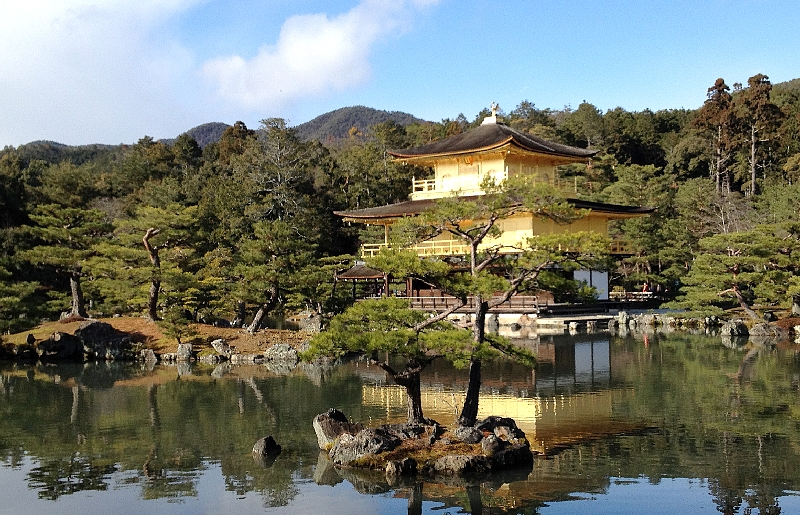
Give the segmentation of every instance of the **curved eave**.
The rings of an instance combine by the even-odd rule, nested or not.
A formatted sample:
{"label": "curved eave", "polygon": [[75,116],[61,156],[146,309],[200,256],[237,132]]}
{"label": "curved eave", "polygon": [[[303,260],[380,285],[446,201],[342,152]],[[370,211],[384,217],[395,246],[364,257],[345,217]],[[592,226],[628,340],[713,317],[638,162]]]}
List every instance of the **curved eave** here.
{"label": "curved eave", "polygon": [[416,164],[424,163],[447,158],[457,158],[461,156],[482,153],[502,151],[506,146],[512,146],[520,152],[554,158],[568,162],[575,162],[592,157],[597,151],[577,148],[545,140],[530,134],[518,131],[500,123],[491,123],[448,138],[412,148],[387,151],[390,155],[397,159]]}
{"label": "curved eave", "polygon": [[506,137],[506,139],[488,146],[452,151],[427,154],[402,154],[398,152],[388,151],[387,153],[396,158],[411,163],[438,159],[450,157],[457,157],[470,154],[484,153],[494,151],[500,151],[502,147],[514,142],[513,136]]}
{"label": "curved eave", "polygon": [[[390,225],[401,218],[418,215],[435,206],[435,199],[423,199],[421,200],[409,201],[371,208],[348,211],[335,211],[334,214],[343,218],[344,222],[349,222],[376,225]],[[656,208],[648,207],[626,206],[594,202],[577,199],[566,199],[577,209],[587,209],[592,214],[599,215],[609,219],[624,219],[645,216],[654,212]],[[474,197],[460,197],[460,200],[467,201]]]}
{"label": "curved eave", "polygon": [[[489,146],[471,149],[437,153],[419,155],[403,154],[392,152],[386,152],[396,159],[409,164],[414,164],[420,166],[429,166],[437,161],[450,158],[455,159],[468,155],[486,154],[493,153],[514,152],[525,155],[537,155],[546,157],[566,164],[580,162],[590,158],[598,152],[594,151],[585,155],[569,155],[553,151],[548,151],[536,149],[535,150],[520,144],[512,136],[503,141]],[[513,147],[512,151],[509,147]]]}

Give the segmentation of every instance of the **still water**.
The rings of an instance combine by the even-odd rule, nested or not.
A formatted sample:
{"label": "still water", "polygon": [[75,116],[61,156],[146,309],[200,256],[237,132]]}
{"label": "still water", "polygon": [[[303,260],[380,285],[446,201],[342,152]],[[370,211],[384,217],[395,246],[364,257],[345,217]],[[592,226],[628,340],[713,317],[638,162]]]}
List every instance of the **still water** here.
{"label": "still water", "polygon": [[[385,513],[668,514],[800,514],[800,349],[785,345],[729,349],[716,338],[686,335],[617,337],[607,335],[543,336],[522,342],[538,351],[541,364],[536,371],[505,362],[485,364],[481,413],[514,417],[539,453],[531,470],[518,470],[475,481],[424,483],[411,480],[389,486],[380,474],[333,469],[318,451],[311,419],[331,406],[341,409],[352,419],[373,424],[401,420],[405,412],[403,391],[386,383],[383,373],[357,360],[326,369],[301,366],[289,372],[261,366],[236,367],[111,365],[27,366],[0,363],[0,514],[49,513],[96,513],[223,514],[278,513],[381,514]],[[467,374],[442,362],[423,371],[425,414],[447,425],[455,420]],[[249,453],[256,439],[271,434],[284,450],[273,463],[257,463]]]}

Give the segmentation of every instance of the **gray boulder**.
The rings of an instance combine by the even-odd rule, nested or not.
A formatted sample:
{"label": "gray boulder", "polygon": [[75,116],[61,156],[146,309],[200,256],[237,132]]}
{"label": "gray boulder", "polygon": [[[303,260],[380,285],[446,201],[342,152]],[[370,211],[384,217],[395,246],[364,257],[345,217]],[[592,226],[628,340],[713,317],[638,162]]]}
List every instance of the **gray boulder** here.
{"label": "gray boulder", "polygon": [[299,362],[298,353],[290,344],[280,343],[272,346],[265,351],[264,355],[266,360],[271,361],[277,361],[295,364]]}
{"label": "gray boulder", "polygon": [[481,444],[482,452],[484,456],[491,456],[501,450],[503,446],[501,441],[498,437],[493,434],[489,434],[481,440]]}
{"label": "gray boulder", "polygon": [[480,442],[483,438],[483,432],[475,427],[465,426],[460,426],[453,431],[453,436],[460,441],[468,444],[472,444]]}
{"label": "gray boulder", "polygon": [[252,453],[255,461],[257,463],[265,468],[271,466],[280,453],[281,451],[281,446],[276,443],[272,436],[267,436],[258,440],[254,445]]}
{"label": "gray boulder", "polygon": [[641,325],[648,327],[655,327],[661,324],[656,314],[643,314],[640,318]]}
{"label": "gray boulder", "polygon": [[756,344],[776,344],[781,341],[789,339],[789,332],[786,330],[774,324],[768,323],[761,323],[753,326],[750,330],[750,341]]}
{"label": "gray boulder", "polygon": [[330,408],[326,413],[320,414],[315,417],[312,422],[318,441],[318,445],[321,450],[328,451],[331,449],[338,437],[344,434],[354,435],[364,428],[361,424],[349,422],[346,416],[340,411],[334,408]]}
{"label": "gray boulder", "polygon": [[402,443],[400,439],[380,429],[365,429],[354,435],[347,433],[341,434],[330,450],[329,455],[335,464],[344,465],[355,465],[356,461],[368,455],[373,455],[390,451],[398,447]]}
{"label": "gray boulder", "polygon": [[322,316],[316,313],[314,313],[309,316],[300,320],[299,324],[300,330],[312,333],[317,333],[321,331],[322,325]]}
{"label": "gray boulder", "polygon": [[266,436],[258,440],[254,445],[252,453],[263,456],[277,454],[281,452],[281,446],[277,444],[272,436]]}
{"label": "gray boulder", "polygon": [[752,336],[765,336],[774,337],[778,338],[788,336],[788,332],[776,325],[769,323],[760,323],[755,325],[750,329],[749,334]]}
{"label": "gray boulder", "polygon": [[533,461],[533,454],[530,449],[529,445],[527,441],[508,445],[497,451],[491,457],[493,468],[500,469],[531,465]]}
{"label": "gray boulder", "polygon": [[26,343],[18,345],[10,344],[3,344],[0,348],[0,359],[30,362],[38,361],[39,356],[35,344],[35,338],[33,343]]}
{"label": "gray boulder", "polygon": [[177,348],[176,357],[176,361],[181,362],[187,362],[191,361],[194,357],[192,344],[179,344]]}
{"label": "gray boulder", "polygon": [[219,354],[228,358],[234,353],[234,348],[222,339],[216,339],[211,342],[212,348]]}
{"label": "gray boulder", "polygon": [[129,334],[117,330],[109,323],[96,320],[88,320],[81,323],[75,331],[74,335],[82,339],[84,344],[89,346],[100,345],[112,342],[117,342],[129,339]]}
{"label": "gray boulder", "polygon": [[482,432],[493,433],[499,438],[508,442],[514,441],[525,437],[525,433],[517,427],[516,423],[513,419],[506,417],[490,416],[476,423],[475,427]]}
{"label": "gray boulder", "polygon": [[156,364],[158,361],[158,357],[152,349],[143,349],[140,353],[140,360],[147,364]]}
{"label": "gray boulder", "polygon": [[37,343],[36,348],[37,353],[41,361],[58,361],[73,360],[71,361],[83,360],[83,354],[84,348],[81,339],[68,333],[56,332],[51,335],[47,340],[43,340]]}
{"label": "gray boulder", "polygon": [[729,321],[722,324],[720,331],[721,336],[733,337],[736,336],[747,336],[749,332],[747,327],[743,320],[739,319],[735,319]]}

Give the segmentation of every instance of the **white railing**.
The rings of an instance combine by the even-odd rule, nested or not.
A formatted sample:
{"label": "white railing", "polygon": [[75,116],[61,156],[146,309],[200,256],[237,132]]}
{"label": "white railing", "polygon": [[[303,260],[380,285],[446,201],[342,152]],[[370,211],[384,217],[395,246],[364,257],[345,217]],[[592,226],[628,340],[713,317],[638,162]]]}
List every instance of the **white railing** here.
{"label": "white railing", "polygon": [[[447,177],[435,179],[425,179],[417,180],[415,177],[412,181],[412,198],[431,198],[436,196],[440,196],[445,193],[459,192],[464,195],[484,194],[480,186],[486,174],[475,174],[465,176]],[[498,183],[508,179],[508,173],[506,169],[502,171],[495,171],[490,174]]]}
{"label": "white railing", "polygon": [[[483,193],[480,187],[483,175],[459,177],[449,177],[437,179],[412,179],[412,196],[419,198],[431,197],[437,194],[460,191],[464,194],[479,194]],[[561,178],[557,177],[546,179],[532,177],[534,184],[538,182],[551,185],[557,188],[565,195],[576,194],[584,190],[590,192],[599,187],[599,183],[580,180],[577,176],[570,178]],[[507,172],[495,172],[493,175],[498,182],[508,178]]]}

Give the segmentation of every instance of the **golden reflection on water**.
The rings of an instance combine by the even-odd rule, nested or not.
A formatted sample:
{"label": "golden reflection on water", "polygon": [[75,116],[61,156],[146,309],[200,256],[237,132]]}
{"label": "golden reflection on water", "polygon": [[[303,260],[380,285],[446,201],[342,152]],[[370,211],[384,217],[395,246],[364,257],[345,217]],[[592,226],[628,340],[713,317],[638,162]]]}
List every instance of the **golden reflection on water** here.
{"label": "golden reflection on water", "polygon": [[[494,415],[513,418],[520,429],[525,432],[533,450],[543,453],[556,446],[590,438],[594,435],[605,434],[623,429],[616,426],[612,416],[612,393],[608,391],[544,397],[519,397],[489,392],[481,392],[478,418]],[[465,392],[427,387],[422,388],[422,403],[425,416],[446,425],[453,424],[457,418],[465,396]],[[366,406],[379,406],[385,409],[387,419],[394,422],[403,420],[406,412],[406,394],[404,388],[396,385],[373,385],[362,385],[362,403]]]}

